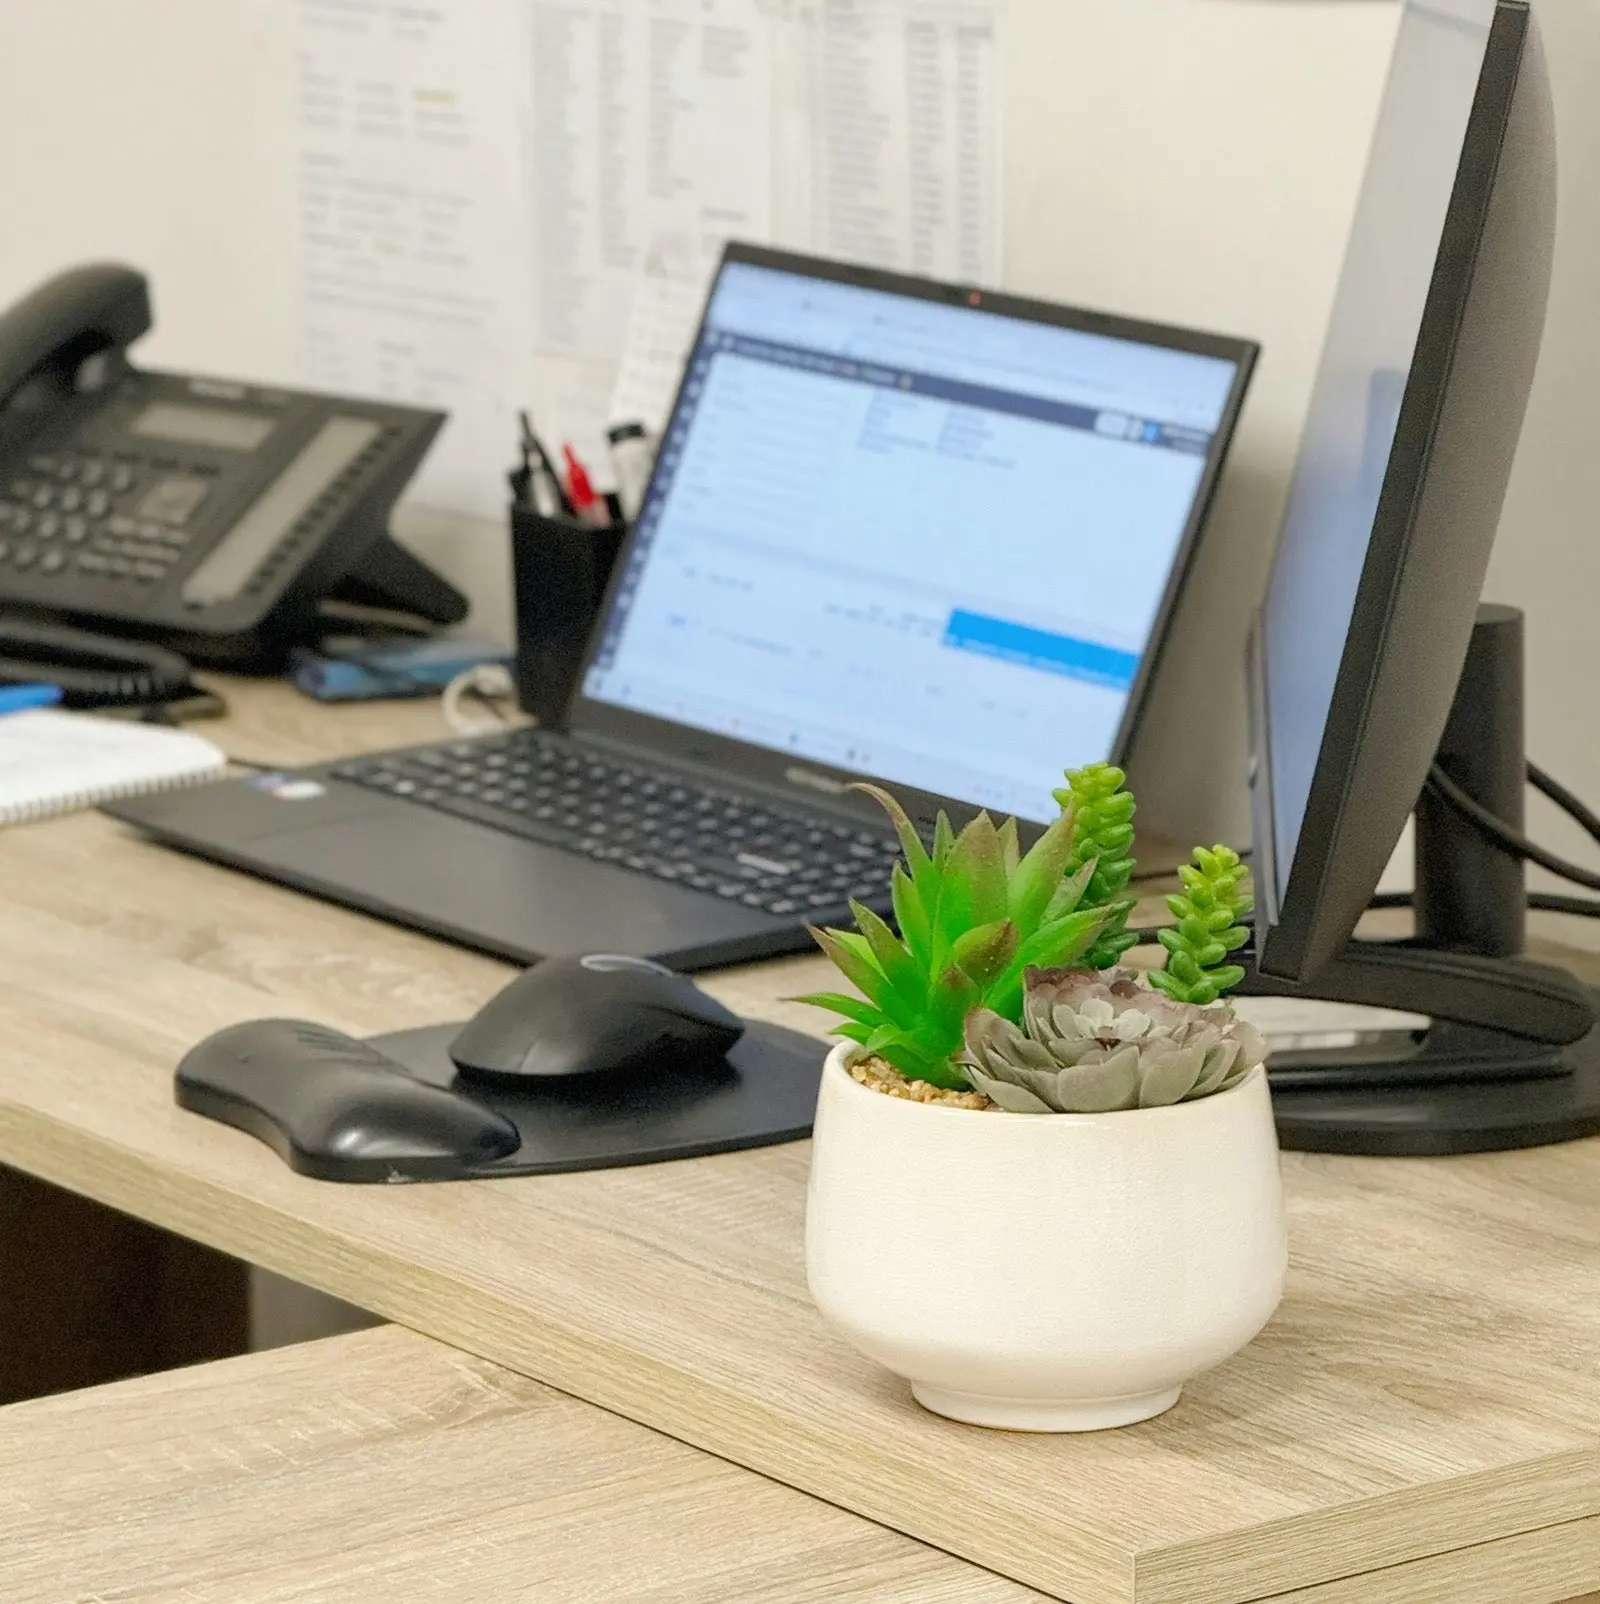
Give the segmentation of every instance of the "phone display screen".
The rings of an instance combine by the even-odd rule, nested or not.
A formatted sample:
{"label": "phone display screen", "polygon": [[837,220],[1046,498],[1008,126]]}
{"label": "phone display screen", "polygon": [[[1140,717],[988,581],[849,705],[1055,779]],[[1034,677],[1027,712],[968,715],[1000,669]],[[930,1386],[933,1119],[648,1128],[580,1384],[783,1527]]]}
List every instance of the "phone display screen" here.
{"label": "phone display screen", "polygon": [[131,432],[140,437],[240,451],[253,451],[268,437],[274,426],[274,420],[264,415],[227,408],[207,407],[160,402],[145,407],[131,425]]}

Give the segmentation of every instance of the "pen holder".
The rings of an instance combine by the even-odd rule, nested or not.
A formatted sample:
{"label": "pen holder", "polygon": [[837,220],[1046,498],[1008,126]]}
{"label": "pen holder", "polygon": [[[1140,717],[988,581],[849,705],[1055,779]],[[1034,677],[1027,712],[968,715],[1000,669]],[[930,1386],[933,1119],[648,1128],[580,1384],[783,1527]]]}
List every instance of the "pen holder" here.
{"label": "pen holder", "polygon": [[510,517],[516,613],[516,682],[520,707],[545,728],[563,728],[584,656],[626,530],[620,525],[600,528],[568,519],[542,516],[524,504],[512,503]]}

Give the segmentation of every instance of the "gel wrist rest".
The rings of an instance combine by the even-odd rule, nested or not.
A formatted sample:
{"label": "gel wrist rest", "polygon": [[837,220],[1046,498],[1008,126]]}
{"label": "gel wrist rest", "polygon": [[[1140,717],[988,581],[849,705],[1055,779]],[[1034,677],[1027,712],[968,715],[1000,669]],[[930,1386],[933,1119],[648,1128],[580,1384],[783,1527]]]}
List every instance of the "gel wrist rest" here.
{"label": "gel wrist rest", "polygon": [[270,1146],[294,1170],[316,1178],[344,1181],[386,1182],[455,1178],[514,1152],[520,1143],[515,1125],[482,1103],[419,1080],[369,1044],[306,1020],[268,1019],[223,1029],[194,1047],[178,1065],[175,1096],[179,1106],[242,1129]]}
{"label": "gel wrist rest", "polygon": [[229,1027],[188,1051],[176,1073],[176,1100],[181,1107],[245,1131],[271,1147],[293,1170],[319,1179],[344,1182],[434,1181],[555,1173],[689,1158],[803,1139],[809,1135],[827,1042],[763,1022],[748,1022],[736,1046],[718,1064],[662,1065],[654,1072],[494,1083],[462,1077],[448,1051],[462,1025],[436,1025],[362,1041],[307,1021],[276,1019]]}

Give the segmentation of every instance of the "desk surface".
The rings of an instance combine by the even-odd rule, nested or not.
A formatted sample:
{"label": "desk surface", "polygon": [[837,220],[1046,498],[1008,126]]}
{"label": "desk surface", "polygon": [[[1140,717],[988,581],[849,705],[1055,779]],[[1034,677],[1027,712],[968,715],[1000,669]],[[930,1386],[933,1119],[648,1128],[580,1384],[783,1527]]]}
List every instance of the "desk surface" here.
{"label": "desk surface", "polygon": [[518,1599],[567,1604],[786,1604],[825,1599],[870,1604],[1046,1604],[1038,1593],[420,1335],[392,1326],[0,1409],[0,1524],[6,1604],[62,1604],[63,1599],[178,1604],[511,1604]]}
{"label": "desk surface", "polygon": [[[294,1176],[259,1143],[174,1108],[169,1077],[184,1048],[219,1026],[266,1014],[301,1014],[365,1034],[465,1015],[505,979],[503,966],[153,847],[99,816],[83,815],[0,833],[0,1160],[329,1292],[1079,1604],[1421,1604],[1552,1604],[1600,1583],[1600,1142],[1519,1154],[1426,1162],[1286,1156],[1292,1263],[1286,1302],[1264,1335],[1239,1357],[1194,1383],[1173,1413],[1137,1428],[1080,1438],[1022,1438],[960,1426],[917,1410],[901,1385],[833,1340],[814,1315],[802,1278],[804,1145],[624,1171],[464,1185],[370,1188],[328,1186]],[[240,754],[277,761],[432,734],[430,708],[361,709],[341,719],[263,687],[226,734]],[[710,988],[745,1012],[821,1030],[820,1016],[775,1000],[815,986],[822,962],[808,957],[719,975]]]}

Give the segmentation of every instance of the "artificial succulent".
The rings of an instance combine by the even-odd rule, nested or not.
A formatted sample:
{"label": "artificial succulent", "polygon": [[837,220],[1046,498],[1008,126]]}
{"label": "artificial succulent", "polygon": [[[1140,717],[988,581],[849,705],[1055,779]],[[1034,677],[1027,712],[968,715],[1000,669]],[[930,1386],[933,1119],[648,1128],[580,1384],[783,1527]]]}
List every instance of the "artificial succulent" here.
{"label": "artificial succulent", "polygon": [[1060,965],[1081,958],[1108,916],[1104,906],[1080,907],[1095,867],[1091,860],[1070,874],[1076,817],[1070,805],[1022,855],[1015,819],[998,826],[981,812],[957,834],[941,812],[929,846],[894,797],[876,787],[862,786],[890,813],[905,857],[892,872],[891,893],[899,935],[869,907],[851,902],[857,930],[813,930],[817,942],[862,996],[820,992],[801,999],[844,1016],[836,1030],[909,1077],[952,1089],[965,1089],[968,1078],[956,1061],[968,1015],[981,1008],[1007,1019],[1021,1018],[1024,973],[1031,967]]}
{"label": "artificial succulent", "polygon": [[1071,810],[1075,823],[1069,873],[1088,865],[1092,871],[1081,906],[1105,908],[1107,916],[1084,958],[1088,968],[1103,969],[1113,966],[1139,938],[1125,929],[1126,921],[1135,906],[1135,898],[1123,896],[1137,863],[1133,855],[1135,798],[1125,787],[1125,771],[1112,765],[1100,761],[1066,773],[1067,785],[1052,794],[1063,811]]}
{"label": "artificial succulent", "polygon": [[962,1064],[972,1085],[1004,1110],[1021,1113],[1097,1113],[1164,1106],[1228,1090],[1265,1059],[1266,1048],[1260,1034],[1225,1005],[1202,1006],[1177,1000],[1141,982],[1132,971],[1030,968],[1025,974],[1022,1022],[1020,1026],[990,1009],[978,1008],[967,1017]]}
{"label": "artificial succulent", "polygon": [[1247,872],[1238,855],[1225,845],[1195,848],[1192,865],[1181,865],[1178,871],[1183,890],[1164,899],[1177,924],[1156,932],[1168,955],[1164,969],[1150,973],[1151,983],[1176,1001],[1202,1005],[1214,1002],[1221,993],[1244,978],[1245,969],[1227,960],[1249,937],[1246,921],[1254,908],[1246,882]]}
{"label": "artificial succulent", "polygon": [[1133,871],[1133,800],[1121,769],[1098,762],[1066,773],[1067,785],[1053,794],[1062,811],[1023,855],[1014,818],[998,826],[983,812],[956,834],[942,812],[927,844],[895,798],[864,784],[894,822],[905,859],[892,870],[891,893],[898,933],[870,908],[852,901],[856,930],[813,930],[817,943],[862,995],[822,992],[800,999],[844,1016],[835,1030],[910,1079],[952,1090],[979,1089],[1003,1108],[1026,1112],[1096,1112],[1173,1103],[1227,1088],[1265,1056],[1260,1036],[1216,999],[1244,973],[1226,959],[1245,939],[1250,902],[1240,859],[1228,847],[1199,848],[1180,874],[1184,890],[1166,899],[1176,925],[1157,933],[1168,954],[1166,968],[1141,981],[1114,966],[1140,937],[1124,928],[1135,901],[1125,894]]}

